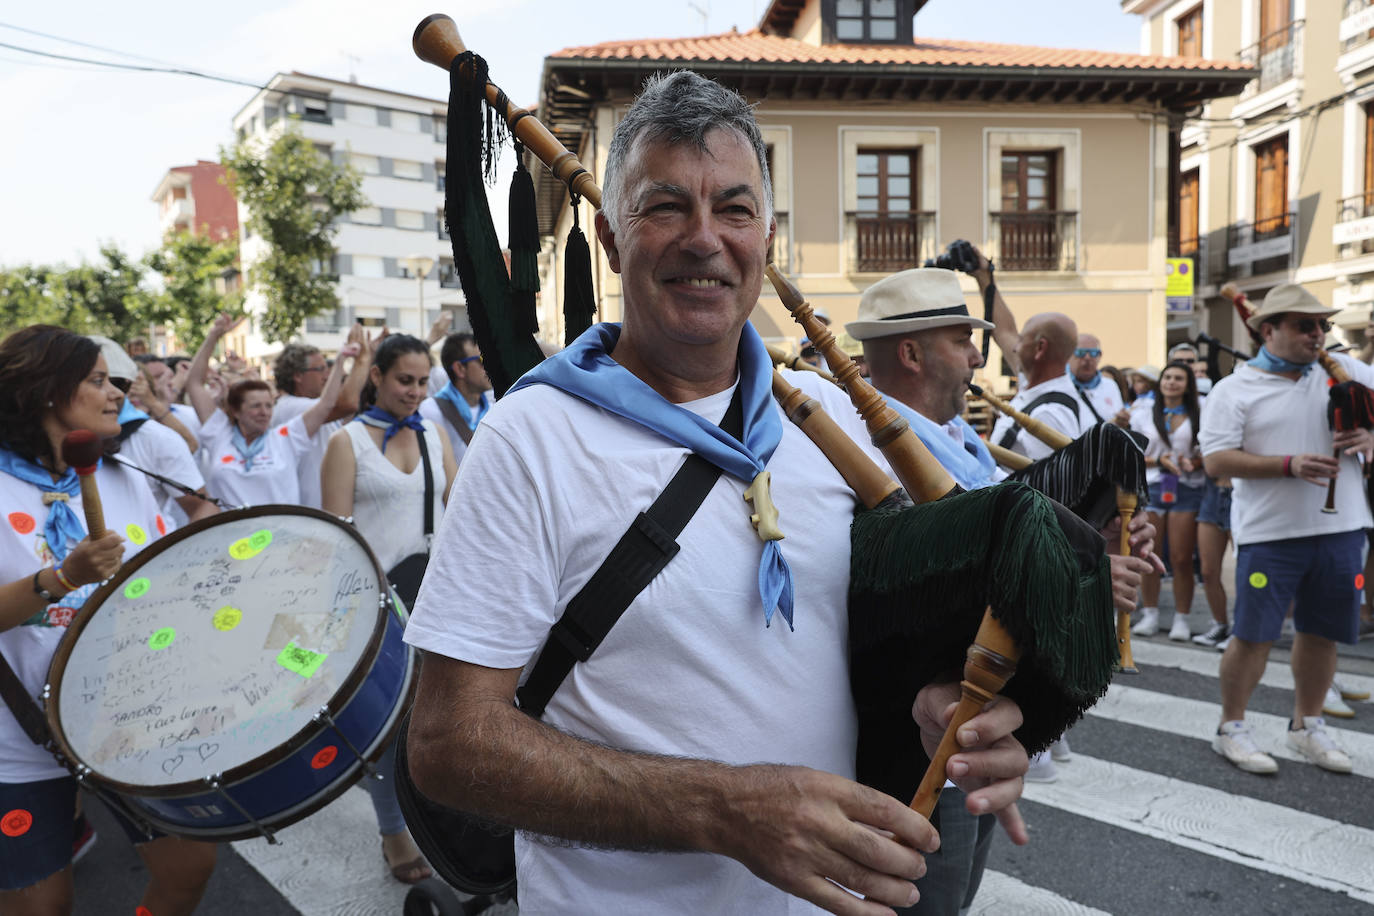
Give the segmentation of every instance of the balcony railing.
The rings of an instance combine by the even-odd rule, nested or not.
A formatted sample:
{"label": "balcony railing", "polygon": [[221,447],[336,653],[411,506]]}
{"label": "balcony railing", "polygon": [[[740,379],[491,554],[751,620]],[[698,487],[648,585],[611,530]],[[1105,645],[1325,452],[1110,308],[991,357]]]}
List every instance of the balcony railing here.
{"label": "balcony railing", "polygon": [[1333,242],[1335,246],[1337,260],[1357,257],[1374,252],[1374,190],[1337,201],[1337,218],[1333,230]]}
{"label": "balcony railing", "polygon": [[1294,211],[1249,222],[1232,224],[1227,228],[1226,263],[1227,276],[1242,277],[1292,269],[1294,262],[1297,216]]}
{"label": "balcony railing", "polygon": [[1077,269],[1077,211],[1005,211],[989,213],[991,240],[993,248],[992,258],[999,269],[1034,271],[1072,271]]}
{"label": "balcony railing", "polygon": [[880,272],[887,273],[921,266],[924,260],[935,256],[937,243],[935,235],[935,213],[931,211],[881,213],[867,212],[850,212],[846,214],[846,238],[851,240],[851,263],[853,272]]}
{"label": "balcony railing", "polygon": [[1374,36],[1374,5],[1367,0],[1345,0],[1343,13],[1339,28],[1340,47],[1343,54],[1356,48],[1369,43]]}
{"label": "balcony railing", "polygon": [[1242,98],[1258,94],[1283,83],[1297,75],[1301,57],[1301,47],[1303,20],[1296,20],[1260,38],[1258,42],[1242,50],[1238,56],[1241,62],[1260,71],[1259,76],[1250,82],[1242,94]]}

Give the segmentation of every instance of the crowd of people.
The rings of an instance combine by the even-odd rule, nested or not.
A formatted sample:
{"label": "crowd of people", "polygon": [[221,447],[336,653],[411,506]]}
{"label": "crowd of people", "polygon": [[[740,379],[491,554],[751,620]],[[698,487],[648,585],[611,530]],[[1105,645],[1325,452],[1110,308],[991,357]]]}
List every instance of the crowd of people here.
{"label": "crowd of people", "polygon": [[[351,521],[398,580],[428,565],[404,638],[425,653],[409,739],[415,785],[442,804],[515,826],[521,907],[619,912],[797,912],[795,897],[832,913],[866,912],[858,895],[905,913],[957,913],[973,901],[997,822],[1016,844],[1029,840],[1016,805],[1024,778],[1050,779],[1071,750],[1063,738],[1032,761],[1012,734],[1023,722],[1017,703],[998,697],[961,727],[933,823],[893,796],[855,781],[856,714],[845,647],[854,495],[840,474],[771,398],[772,359],[751,324],[775,223],[765,148],[751,109],[739,96],[687,71],[651,79],[612,135],[596,235],[624,289],[623,322],[598,325],[524,377],[496,406],[475,339],[437,326],[428,340],[351,328],[331,366],[319,350],[292,343],[275,360],[270,381],[233,354],[211,363],[234,318],[218,318],[191,359],[162,359],[45,325],[24,328],[0,343],[0,488],[10,499],[0,570],[0,652],[34,697],[74,609],[144,542],[119,532],[166,533],[225,508],[273,503],[315,507]],[[954,272],[934,267],[902,271],[869,287],[845,335],[873,384],[965,491],[1006,479],[987,443],[1039,460],[1053,449],[1003,417],[983,440],[964,418],[966,388],[983,361],[974,332],[990,332],[1019,380],[1012,405],[1071,438],[1107,422],[1135,432],[1145,458],[1149,499],[1122,539],[1119,519],[1092,536],[1118,612],[1139,612],[1136,635],[1158,633],[1161,581],[1169,575],[1176,611],[1168,638],[1221,648],[1222,719],[1211,738],[1217,754],[1249,773],[1278,769],[1245,726],[1245,706],[1290,615],[1296,695],[1287,743],[1319,767],[1349,773],[1352,763],[1326,727],[1338,643],[1359,638],[1364,540],[1372,522],[1357,458],[1374,461],[1374,433],[1326,429],[1324,373],[1313,370],[1332,310],[1292,283],[1275,288],[1249,322],[1265,344],[1255,359],[1215,381],[1193,347],[1174,347],[1163,369],[1102,367],[1102,341],[1059,312],[1015,319],[981,252],[973,273],[992,320],[971,316]],[[68,913],[73,893],[71,862],[83,834],[76,781],[0,707],[0,812],[19,811],[0,858],[0,911]],[[645,526],[644,512],[693,453],[720,473],[654,573],[610,631],[573,666],[536,719],[514,702],[526,672],[614,547]],[[127,828],[151,876],[141,905],[159,916],[192,912],[214,865],[214,846]],[[87,537],[77,477],[61,456],[64,435],[92,429],[122,458],[97,470],[109,532]],[[387,781],[368,781],[388,869],[407,883],[429,875]],[[789,375],[881,468],[889,467],[842,394],[813,373]],[[959,698],[957,683],[935,680],[922,686],[911,713],[931,754]],[[1235,540],[1237,581],[1233,619],[1220,575],[1229,538]],[[1188,621],[1199,571],[1213,624],[1198,633]],[[1322,513],[1317,485],[1338,478],[1339,513]],[[1338,355],[1355,380],[1374,385],[1374,368]],[[786,535],[759,520],[775,506]]]}

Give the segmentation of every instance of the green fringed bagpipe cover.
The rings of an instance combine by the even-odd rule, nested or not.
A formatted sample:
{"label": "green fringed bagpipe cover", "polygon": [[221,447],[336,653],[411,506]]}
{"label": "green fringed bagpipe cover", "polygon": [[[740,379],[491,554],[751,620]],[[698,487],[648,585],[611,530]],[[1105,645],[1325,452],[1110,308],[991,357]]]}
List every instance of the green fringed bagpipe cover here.
{"label": "green fringed bagpipe cover", "polygon": [[928,763],[911,710],[918,689],[933,680],[960,678],[965,656],[988,605],[1022,650],[1021,660],[1002,693],[1020,704],[1025,722],[1015,735],[1031,754],[1046,747],[1106,692],[1118,656],[1109,565],[1101,536],[1063,507],[1022,483],[1006,483],[917,506],[861,511],[853,521],[849,619],[851,686],[859,713],[858,780],[909,802]]}

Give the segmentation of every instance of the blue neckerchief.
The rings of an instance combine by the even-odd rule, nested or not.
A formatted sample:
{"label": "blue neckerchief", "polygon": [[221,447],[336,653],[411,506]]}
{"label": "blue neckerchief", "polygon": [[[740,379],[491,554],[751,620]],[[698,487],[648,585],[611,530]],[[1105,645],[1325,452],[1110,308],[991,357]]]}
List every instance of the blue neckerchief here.
{"label": "blue neckerchief", "polygon": [[60,565],[72,546],[86,536],[85,525],[76,511],[71,508],[69,501],[80,495],[80,484],[76,473],[70,466],[60,478],[54,482],[49,471],[9,450],[0,447],[0,470],[22,481],[32,484],[44,492],[65,494],[68,499],[51,502],[44,526],[44,537],[56,563]]}
{"label": "blue neckerchief", "polygon": [[483,392],[480,397],[479,409],[475,418],[473,415],[471,407],[450,381],[434,397],[447,400],[454,406],[467,424],[470,430],[475,430],[478,424],[490,409],[491,403],[487,393]]}
{"label": "blue neckerchief", "polygon": [[1082,382],[1069,370],[1068,374],[1076,388],[1080,390],[1091,390],[1096,388],[1102,381],[1102,376],[1100,372],[1096,374],[1089,382]]}
{"label": "blue neckerchief", "polygon": [[[565,349],[547,359],[521,377],[510,390],[544,383],[637,423],[689,449],[744,483],[750,483],[762,472],[782,438],[782,423],[771,395],[772,362],[757,331],[747,324],[743,328],[738,352],[740,393],[744,412],[742,442],[688,410],[671,403],[608,355],[620,337],[620,324],[604,323],[593,326]],[[793,587],[791,574],[777,541],[764,541],[758,572],[758,586],[767,626],[776,607],[791,628],[793,624]]]}
{"label": "blue neckerchief", "polygon": [[231,441],[233,446],[243,459],[245,471],[251,471],[255,457],[265,449],[267,442],[267,433],[260,434],[251,444],[247,442],[236,422],[231,422]]}
{"label": "blue neckerchief", "polygon": [[1164,406],[1161,412],[1165,415],[1186,415],[1187,411],[1185,405],[1180,405],[1176,406]]}
{"label": "blue neckerchief", "polygon": [[1276,373],[1298,372],[1303,378],[1312,369],[1313,363],[1296,363],[1273,355],[1263,344],[1259,350],[1258,355],[1247,362],[1247,365],[1263,370]]}
{"label": "blue neckerchief", "polygon": [[121,426],[135,420],[145,419],[150,419],[149,415],[143,411],[133,406],[127,397],[123,400],[118,420]]}
{"label": "blue neckerchief", "polygon": [[1137,395],[1134,402],[1151,401],[1154,399],[1154,392],[1150,390]]}
{"label": "blue neckerchief", "polygon": [[381,448],[383,454],[390,439],[403,427],[407,427],[417,431],[423,431],[422,420],[417,412],[403,418],[397,418],[389,412],[374,405],[354,419],[361,423],[385,430]]}
{"label": "blue neckerchief", "polygon": [[887,404],[909,422],[911,428],[937,460],[965,490],[974,490],[992,485],[997,466],[986,445],[968,423],[956,417],[954,422],[963,434],[963,447],[956,444],[943,427],[892,397],[884,394]]}

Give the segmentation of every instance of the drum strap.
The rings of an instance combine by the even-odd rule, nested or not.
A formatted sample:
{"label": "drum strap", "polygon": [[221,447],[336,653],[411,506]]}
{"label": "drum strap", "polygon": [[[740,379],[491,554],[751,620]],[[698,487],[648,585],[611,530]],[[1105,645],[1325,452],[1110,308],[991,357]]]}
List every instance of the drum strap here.
{"label": "drum strap", "polygon": [[2,654],[0,654],[0,695],[25,733],[33,743],[43,747],[50,746],[51,736],[45,718],[40,708],[27,691]]}
{"label": "drum strap", "polygon": [[468,427],[467,423],[459,414],[456,408],[445,398],[433,398],[443,416],[459,435],[465,446],[470,444],[474,430]]}
{"label": "drum strap", "polygon": [[[679,550],[676,540],[721,475],[721,469],[695,454],[691,454],[648,510],[640,513],[592,577],[572,600],[554,626],[524,685],[516,692],[521,710],[536,718],[541,717],[547,703],[578,661],[586,661],[639,593],[643,591]],[[743,405],[738,388],[720,425],[723,430],[738,439],[743,433]]]}
{"label": "drum strap", "polygon": [[426,552],[430,552],[434,526],[433,498],[434,488],[434,483],[431,462],[423,429],[416,429],[416,435],[424,470],[424,532],[426,544]]}

